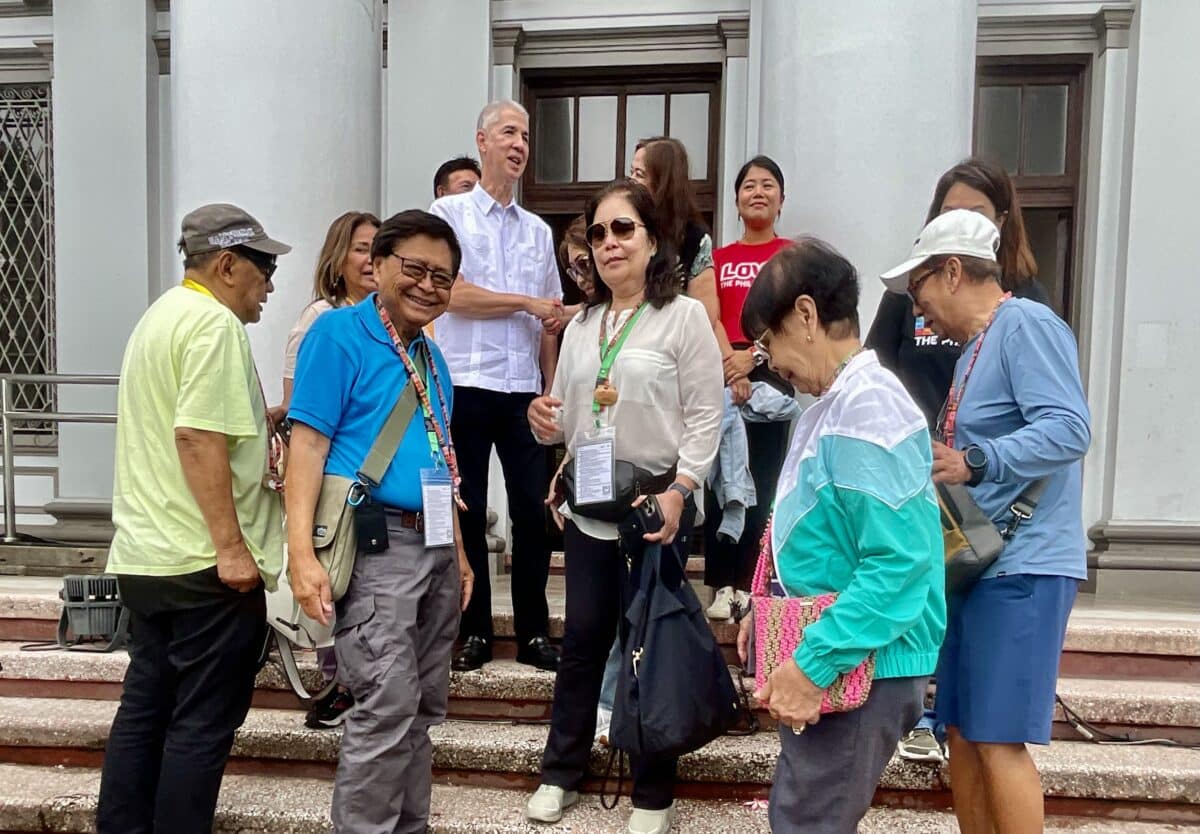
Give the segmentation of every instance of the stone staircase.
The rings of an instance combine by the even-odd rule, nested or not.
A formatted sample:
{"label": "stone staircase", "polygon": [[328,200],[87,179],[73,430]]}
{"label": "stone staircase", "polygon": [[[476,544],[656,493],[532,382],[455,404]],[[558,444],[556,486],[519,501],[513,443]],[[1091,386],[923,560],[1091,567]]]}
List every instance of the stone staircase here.
{"label": "stone staircase", "polygon": [[[21,651],[22,642],[50,638],[58,611],[55,580],[0,578],[0,832],[90,832],[101,759],[126,663],[124,654]],[[451,675],[450,720],[434,731],[436,782],[432,828],[436,832],[624,831],[624,813],[603,812],[596,797],[607,756],[601,748],[594,751],[588,798],[558,829],[528,825],[521,814],[526,792],[536,785],[553,687],[553,675],[500,659],[477,672]],[[1070,624],[1059,694],[1082,718],[1109,732],[1195,744],[1200,740],[1200,617],[1195,614],[1094,608],[1082,599]],[[1088,743],[1060,719],[1054,744],[1033,750],[1042,771],[1051,831],[1118,832],[1200,831],[1200,751],[1167,746],[1105,746]],[[325,832],[339,733],[304,729],[299,706],[276,669],[269,667],[260,674],[253,709],[237,739],[222,796],[217,830],[224,832]],[[778,744],[766,715],[762,733],[721,739],[681,761],[679,832],[767,832],[762,802],[769,791]],[[956,832],[951,814],[946,769],[894,759],[888,768],[862,832]],[[725,644],[733,638],[733,627],[719,623],[714,631]],[[497,615],[497,632],[511,635],[511,616]],[[554,633],[561,633],[561,592],[555,598]],[[316,680],[315,663],[305,657],[301,671]],[[503,587],[496,588],[497,602],[508,595]]]}

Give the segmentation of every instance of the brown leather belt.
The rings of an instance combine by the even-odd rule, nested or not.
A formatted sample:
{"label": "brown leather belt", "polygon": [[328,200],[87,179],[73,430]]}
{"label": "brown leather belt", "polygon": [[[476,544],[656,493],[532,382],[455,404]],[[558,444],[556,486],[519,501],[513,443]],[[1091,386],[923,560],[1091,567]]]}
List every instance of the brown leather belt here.
{"label": "brown leather belt", "polygon": [[412,512],[404,510],[387,509],[386,514],[389,518],[396,519],[402,528],[411,529],[419,533],[423,533],[423,514],[419,512]]}

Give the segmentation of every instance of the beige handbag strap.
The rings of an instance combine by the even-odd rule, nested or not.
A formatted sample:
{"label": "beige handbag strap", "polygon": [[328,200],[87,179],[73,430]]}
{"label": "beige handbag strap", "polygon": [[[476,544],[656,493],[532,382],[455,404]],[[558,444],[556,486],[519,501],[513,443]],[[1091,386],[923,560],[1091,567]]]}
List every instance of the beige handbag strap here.
{"label": "beige handbag strap", "polygon": [[[410,380],[405,386],[358,472],[358,478],[371,487],[378,486],[400,445],[418,406],[418,399],[415,387]],[[426,363],[424,351],[418,351],[415,360],[415,367],[418,374],[424,376],[426,372]]]}

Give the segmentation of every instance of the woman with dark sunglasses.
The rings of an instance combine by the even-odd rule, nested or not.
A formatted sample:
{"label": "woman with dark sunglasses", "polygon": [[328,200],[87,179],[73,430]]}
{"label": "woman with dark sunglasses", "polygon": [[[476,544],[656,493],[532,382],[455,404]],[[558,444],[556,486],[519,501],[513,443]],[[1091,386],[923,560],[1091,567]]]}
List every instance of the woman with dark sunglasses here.
{"label": "woman with dark sunglasses", "polygon": [[[719,351],[701,303],[680,295],[674,272],[675,255],[660,226],[648,191],[625,179],[604,187],[586,205],[586,239],[591,250],[593,293],[565,331],[552,393],[533,400],[527,413],[532,431],[542,444],[565,442],[578,486],[588,480],[582,451],[608,439],[611,460],[628,462],[650,474],[642,492],[652,495],[661,513],[662,529],[645,537],[672,549],[685,562],[693,524],[701,520],[699,491],[715,456],[721,417],[722,384]],[[565,535],[566,618],[549,735],[543,759],[542,784],[526,805],[528,819],[555,823],[578,798],[593,743],[602,677],[627,595],[629,573],[640,568],[635,555],[631,566],[619,549],[617,525],[588,515],[588,504],[576,493],[574,510],[556,498],[557,483],[552,483],[547,501]],[[634,834],[665,834],[672,823],[676,759],[631,759],[633,812],[627,829]]]}

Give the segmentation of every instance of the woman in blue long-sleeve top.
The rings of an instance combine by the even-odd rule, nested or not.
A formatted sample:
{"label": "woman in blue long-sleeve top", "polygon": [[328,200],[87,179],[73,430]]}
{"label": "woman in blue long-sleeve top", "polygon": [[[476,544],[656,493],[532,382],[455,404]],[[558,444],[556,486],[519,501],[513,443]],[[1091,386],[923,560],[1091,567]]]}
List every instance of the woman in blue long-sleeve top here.
{"label": "woman in blue long-sleeve top", "polygon": [[1045,305],[1011,296],[1002,289],[994,254],[999,237],[995,225],[977,213],[957,209],[934,219],[922,232],[909,259],[882,277],[889,290],[910,295],[915,310],[937,334],[963,344],[933,450],[933,481],[967,485],[973,499],[1001,530],[1012,520],[1012,504],[1034,483],[1045,478],[1045,488],[1033,514],[1006,543],[998,559],[974,585],[948,598],[948,623],[937,671],[937,714],[948,726],[954,807],[963,833],[1042,830],[1043,798],[1038,772],[1025,744],[1049,744],[1058,667],[1068,618],[1080,580],[1086,578],[1086,546],[1081,507],[1082,460],[1090,443],[1090,419],[1080,377],[1075,339],[1067,325]]}

